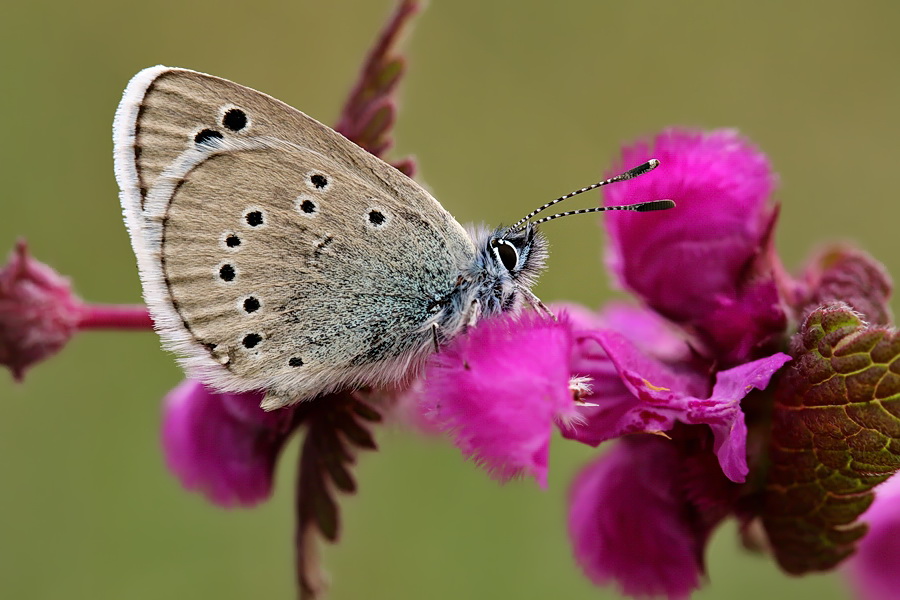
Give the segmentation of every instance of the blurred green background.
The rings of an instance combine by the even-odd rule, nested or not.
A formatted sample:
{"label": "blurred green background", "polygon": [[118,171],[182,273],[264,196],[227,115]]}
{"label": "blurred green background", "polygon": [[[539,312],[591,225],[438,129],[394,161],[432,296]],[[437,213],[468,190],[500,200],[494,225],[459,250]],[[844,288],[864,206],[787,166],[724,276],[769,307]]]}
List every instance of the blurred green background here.
{"label": "blurred green background", "polygon": [[[895,175],[900,123],[900,2],[653,2],[432,0],[406,43],[411,66],[403,86],[395,155],[416,154],[422,180],[460,221],[510,222],[538,204],[592,181],[616,158],[620,144],[672,124],[739,128],[767,152],[781,178],[778,248],[788,268],[796,268],[816,246],[830,239],[853,239],[900,274]],[[161,398],[182,376],[151,333],[92,333],[78,336],[60,355],[32,370],[21,386],[2,373],[0,389],[0,598],[292,598],[292,492],[297,441],[286,451],[274,499],[253,511],[223,511],[182,490],[164,468],[158,441]],[[0,25],[0,177],[2,181],[0,248],[9,249],[18,236],[27,236],[35,255],[72,278],[79,295],[97,302],[139,302],[141,289],[121,217],[112,167],[110,130],[114,109],[129,78],[143,67],[160,63],[206,71],[262,90],[332,124],[361,60],[391,8],[393,1],[275,1],[37,2],[5,4]],[[548,492],[527,481],[498,486],[442,440],[425,440],[397,430],[381,431],[382,453],[363,456],[359,470],[361,493],[344,501],[344,540],[323,554],[333,578],[332,598],[616,598],[615,590],[593,588],[573,565],[564,525],[567,483],[594,450],[555,440]],[[740,552],[732,523],[719,530],[708,552],[710,584],[695,598],[847,598],[841,575],[787,578],[769,560]],[[596,307],[612,294],[599,259],[603,241],[594,217],[560,221],[547,228],[553,255],[537,292],[545,301],[570,299]]]}

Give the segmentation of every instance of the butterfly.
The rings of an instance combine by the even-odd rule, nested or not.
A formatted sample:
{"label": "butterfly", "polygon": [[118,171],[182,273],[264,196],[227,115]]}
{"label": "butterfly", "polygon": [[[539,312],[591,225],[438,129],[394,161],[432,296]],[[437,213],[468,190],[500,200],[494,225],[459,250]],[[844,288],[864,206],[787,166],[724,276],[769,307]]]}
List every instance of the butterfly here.
{"label": "butterfly", "polygon": [[266,390],[263,408],[274,409],[345,388],[398,384],[416,375],[429,355],[483,318],[518,310],[525,304],[544,309],[532,289],[547,257],[547,242],[535,225],[560,216],[613,209],[647,211],[674,207],[670,200],[571,211],[528,222],[538,212],[573,195],[647,172],[659,163],[653,160],[614,178],[569,194],[539,208],[512,226],[469,233],[419,184],[326,126],[268,95],[220,78],[189,70],[158,66],[139,71],[126,88],[114,120],[115,168],[125,220],[137,260],[145,299],[164,345],[179,355],[188,374],[217,389],[232,392]]}

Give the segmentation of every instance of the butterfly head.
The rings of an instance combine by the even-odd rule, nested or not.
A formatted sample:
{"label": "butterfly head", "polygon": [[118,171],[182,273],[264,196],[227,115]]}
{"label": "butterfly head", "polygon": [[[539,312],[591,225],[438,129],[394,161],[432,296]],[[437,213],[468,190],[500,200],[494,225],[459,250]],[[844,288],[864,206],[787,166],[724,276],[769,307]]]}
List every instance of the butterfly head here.
{"label": "butterfly head", "polygon": [[548,252],[548,241],[534,226],[528,225],[523,229],[515,230],[508,228],[499,228],[493,231],[486,241],[485,254],[488,250],[493,263],[492,271],[496,274],[498,279],[507,280],[518,286],[529,288],[535,283],[540,272],[544,267]]}
{"label": "butterfly head", "polygon": [[531,225],[515,231],[507,227],[500,227],[492,230],[482,229],[470,232],[476,249],[474,260],[462,274],[456,292],[460,300],[460,309],[465,313],[468,306],[476,305],[477,320],[484,317],[517,309],[531,294],[530,290],[544,266],[548,251],[548,244],[545,237]]}

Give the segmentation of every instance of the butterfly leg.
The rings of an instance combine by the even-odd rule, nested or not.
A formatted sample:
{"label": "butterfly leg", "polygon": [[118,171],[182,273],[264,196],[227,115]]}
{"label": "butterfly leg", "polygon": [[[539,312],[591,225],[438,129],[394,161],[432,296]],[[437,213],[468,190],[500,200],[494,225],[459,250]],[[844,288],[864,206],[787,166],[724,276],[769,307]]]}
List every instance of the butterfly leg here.
{"label": "butterfly leg", "polygon": [[557,319],[553,312],[529,289],[521,287],[517,289],[522,292],[526,300],[530,306],[539,312],[542,312],[556,321]]}
{"label": "butterfly leg", "polygon": [[480,310],[480,303],[477,298],[472,300],[469,311],[469,313],[465,321],[466,323],[466,327],[474,327],[477,323]]}
{"label": "butterfly leg", "polygon": [[438,332],[439,326],[435,323],[431,326],[434,348],[436,353],[440,351],[440,348],[438,336]]}

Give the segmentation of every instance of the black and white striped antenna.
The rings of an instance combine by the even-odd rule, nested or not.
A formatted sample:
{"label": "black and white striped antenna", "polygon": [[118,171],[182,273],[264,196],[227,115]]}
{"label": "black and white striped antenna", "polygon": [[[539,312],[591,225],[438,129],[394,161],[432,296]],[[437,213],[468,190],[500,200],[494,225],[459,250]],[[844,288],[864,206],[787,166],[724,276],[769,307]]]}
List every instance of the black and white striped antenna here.
{"label": "black and white striped antenna", "polygon": [[[652,159],[642,164],[616,176],[569,193],[539,207],[518,221],[509,228],[510,232],[520,231],[526,227],[530,219],[552,206],[577,195],[617,182],[629,180],[653,170],[661,163],[656,159]],[[530,224],[535,225],[559,218],[579,214],[610,211],[627,211],[644,212],[671,209],[676,206],[673,200],[663,199],[618,206],[605,206],[574,210],[558,213],[539,219]]]}

